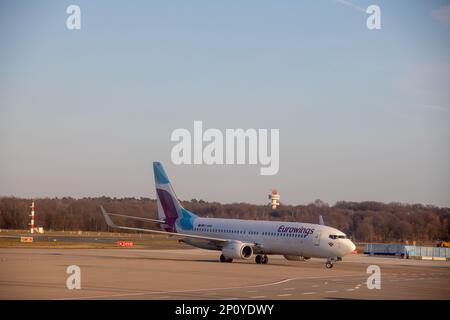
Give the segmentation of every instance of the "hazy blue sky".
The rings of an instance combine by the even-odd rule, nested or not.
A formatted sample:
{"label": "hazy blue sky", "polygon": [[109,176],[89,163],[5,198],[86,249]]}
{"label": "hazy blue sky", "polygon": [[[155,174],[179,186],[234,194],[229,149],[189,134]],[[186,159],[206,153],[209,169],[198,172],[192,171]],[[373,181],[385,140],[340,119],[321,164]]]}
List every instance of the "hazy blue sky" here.
{"label": "hazy blue sky", "polygon": [[[450,1],[334,1],[330,0],[304,1],[11,1],[0,3],[0,195],[31,196],[155,196],[151,161],[159,160],[164,164],[180,199],[200,198],[211,201],[264,203],[271,188],[278,187],[282,202],[293,204],[308,203],[319,198],[331,204],[338,200],[425,203],[450,207]],[[193,129],[193,120],[202,120],[205,128],[280,128],[280,170],[276,176],[260,176],[258,166],[176,166],[171,163],[170,152],[173,146],[169,136],[175,128]],[[371,31],[366,28],[367,14],[363,11],[370,3],[381,6],[382,29]],[[81,31],[69,31],[65,25],[67,7],[70,3],[81,6]]]}

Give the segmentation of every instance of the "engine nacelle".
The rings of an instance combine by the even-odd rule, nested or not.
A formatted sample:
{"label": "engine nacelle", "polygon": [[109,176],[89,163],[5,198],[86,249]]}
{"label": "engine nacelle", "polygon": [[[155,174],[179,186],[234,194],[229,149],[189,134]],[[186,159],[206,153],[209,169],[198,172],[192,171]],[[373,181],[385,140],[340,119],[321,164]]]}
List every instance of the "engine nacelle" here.
{"label": "engine nacelle", "polygon": [[233,259],[250,259],[253,254],[253,250],[251,245],[237,241],[233,241],[228,244],[222,248],[222,253],[226,258]]}
{"label": "engine nacelle", "polygon": [[293,261],[302,261],[310,259],[310,257],[297,256],[291,255],[284,255],[284,257],[286,260]]}

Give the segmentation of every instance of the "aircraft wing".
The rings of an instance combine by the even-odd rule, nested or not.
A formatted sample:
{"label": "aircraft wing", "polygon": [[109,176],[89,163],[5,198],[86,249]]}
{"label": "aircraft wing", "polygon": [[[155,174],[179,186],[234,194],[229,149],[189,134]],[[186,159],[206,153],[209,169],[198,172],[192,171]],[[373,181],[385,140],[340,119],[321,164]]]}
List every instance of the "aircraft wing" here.
{"label": "aircraft wing", "polygon": [[[134,216],[125,215],[109,213],[107,214],[109,215],[121,217],[127,218],[127,219],[143,221],[148,222],[165,224],[165,220],[159,220],[146,218]],[[101,206],[103,213],[104,208]]]}
{"label": "aircraft wing", "polygon": [[[171,232],[140,228],[129,227],[123,226],[119,226],[114,223],[110,217],[110,215],[115,215],[117,214],[112,214],[105,211],[105,210],[101,205],[101,209],[106,222],[109,227],[114,228],[126,230],[130,230],[144,232],[167,235],[175,238],[184,239],[188,238],[190,239],[194,239],[211,243],[215,245],[220,248],[224,246],[233,240],[210,237],[197,235],[193,235],[180,233]],[[163,223],[165,221],[161,220]],[[152,220],[154,219],[149,219]]]}

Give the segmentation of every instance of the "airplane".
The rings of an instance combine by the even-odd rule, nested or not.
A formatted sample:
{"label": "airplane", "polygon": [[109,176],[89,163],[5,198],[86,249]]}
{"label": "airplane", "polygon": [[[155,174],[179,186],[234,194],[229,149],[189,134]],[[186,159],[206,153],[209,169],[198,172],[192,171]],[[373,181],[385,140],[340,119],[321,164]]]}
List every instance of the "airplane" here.
{"label": "airplane", "polygon": [[[219,262],[229,263],[236,259],[251,259],[254,255],[256,264],[268,264],[268,255],[282,255],[288,260],[302,261],[313,257],[326,259],[326,268],[332,268],[334,262],[338,261],[355,250],[355,245],[344,233],[334,228],[324,225],[322,217],[320,217],[320,224],[316,224],[280,221],[244,220],[238,219],[206,218],[200,217],[184,208],[180,203],[172,187],[168,177],[161,163],[154,161],[153,166],[157,199],[157,207],[158,219],[153,219],[109,213],[101,206],[102,213],[108,226],[113,228],[168,235],[177,238],[182,242],[198,248],[221,251]],[[164,231],[151,229],[137,228],[117,225],[112,221],[111,216],[116,216],[158,224]]]}

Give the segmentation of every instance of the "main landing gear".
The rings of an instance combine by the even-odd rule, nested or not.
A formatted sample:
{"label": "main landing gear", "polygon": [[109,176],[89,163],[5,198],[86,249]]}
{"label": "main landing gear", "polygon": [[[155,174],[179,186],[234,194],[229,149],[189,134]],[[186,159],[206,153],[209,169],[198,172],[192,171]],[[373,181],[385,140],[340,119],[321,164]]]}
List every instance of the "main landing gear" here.
{"label": "main landing gear", "polygon": [[267,255],[256,255],[255,260],[256,263],[259,264],[266,264],[268,263],[268,259]]}
{"label": "main landing gear", "polygon": [[222,253],[220,256],[220,262],[225,262],[230,263],[234,260],[233,259],[229,258],[226,258]]}

